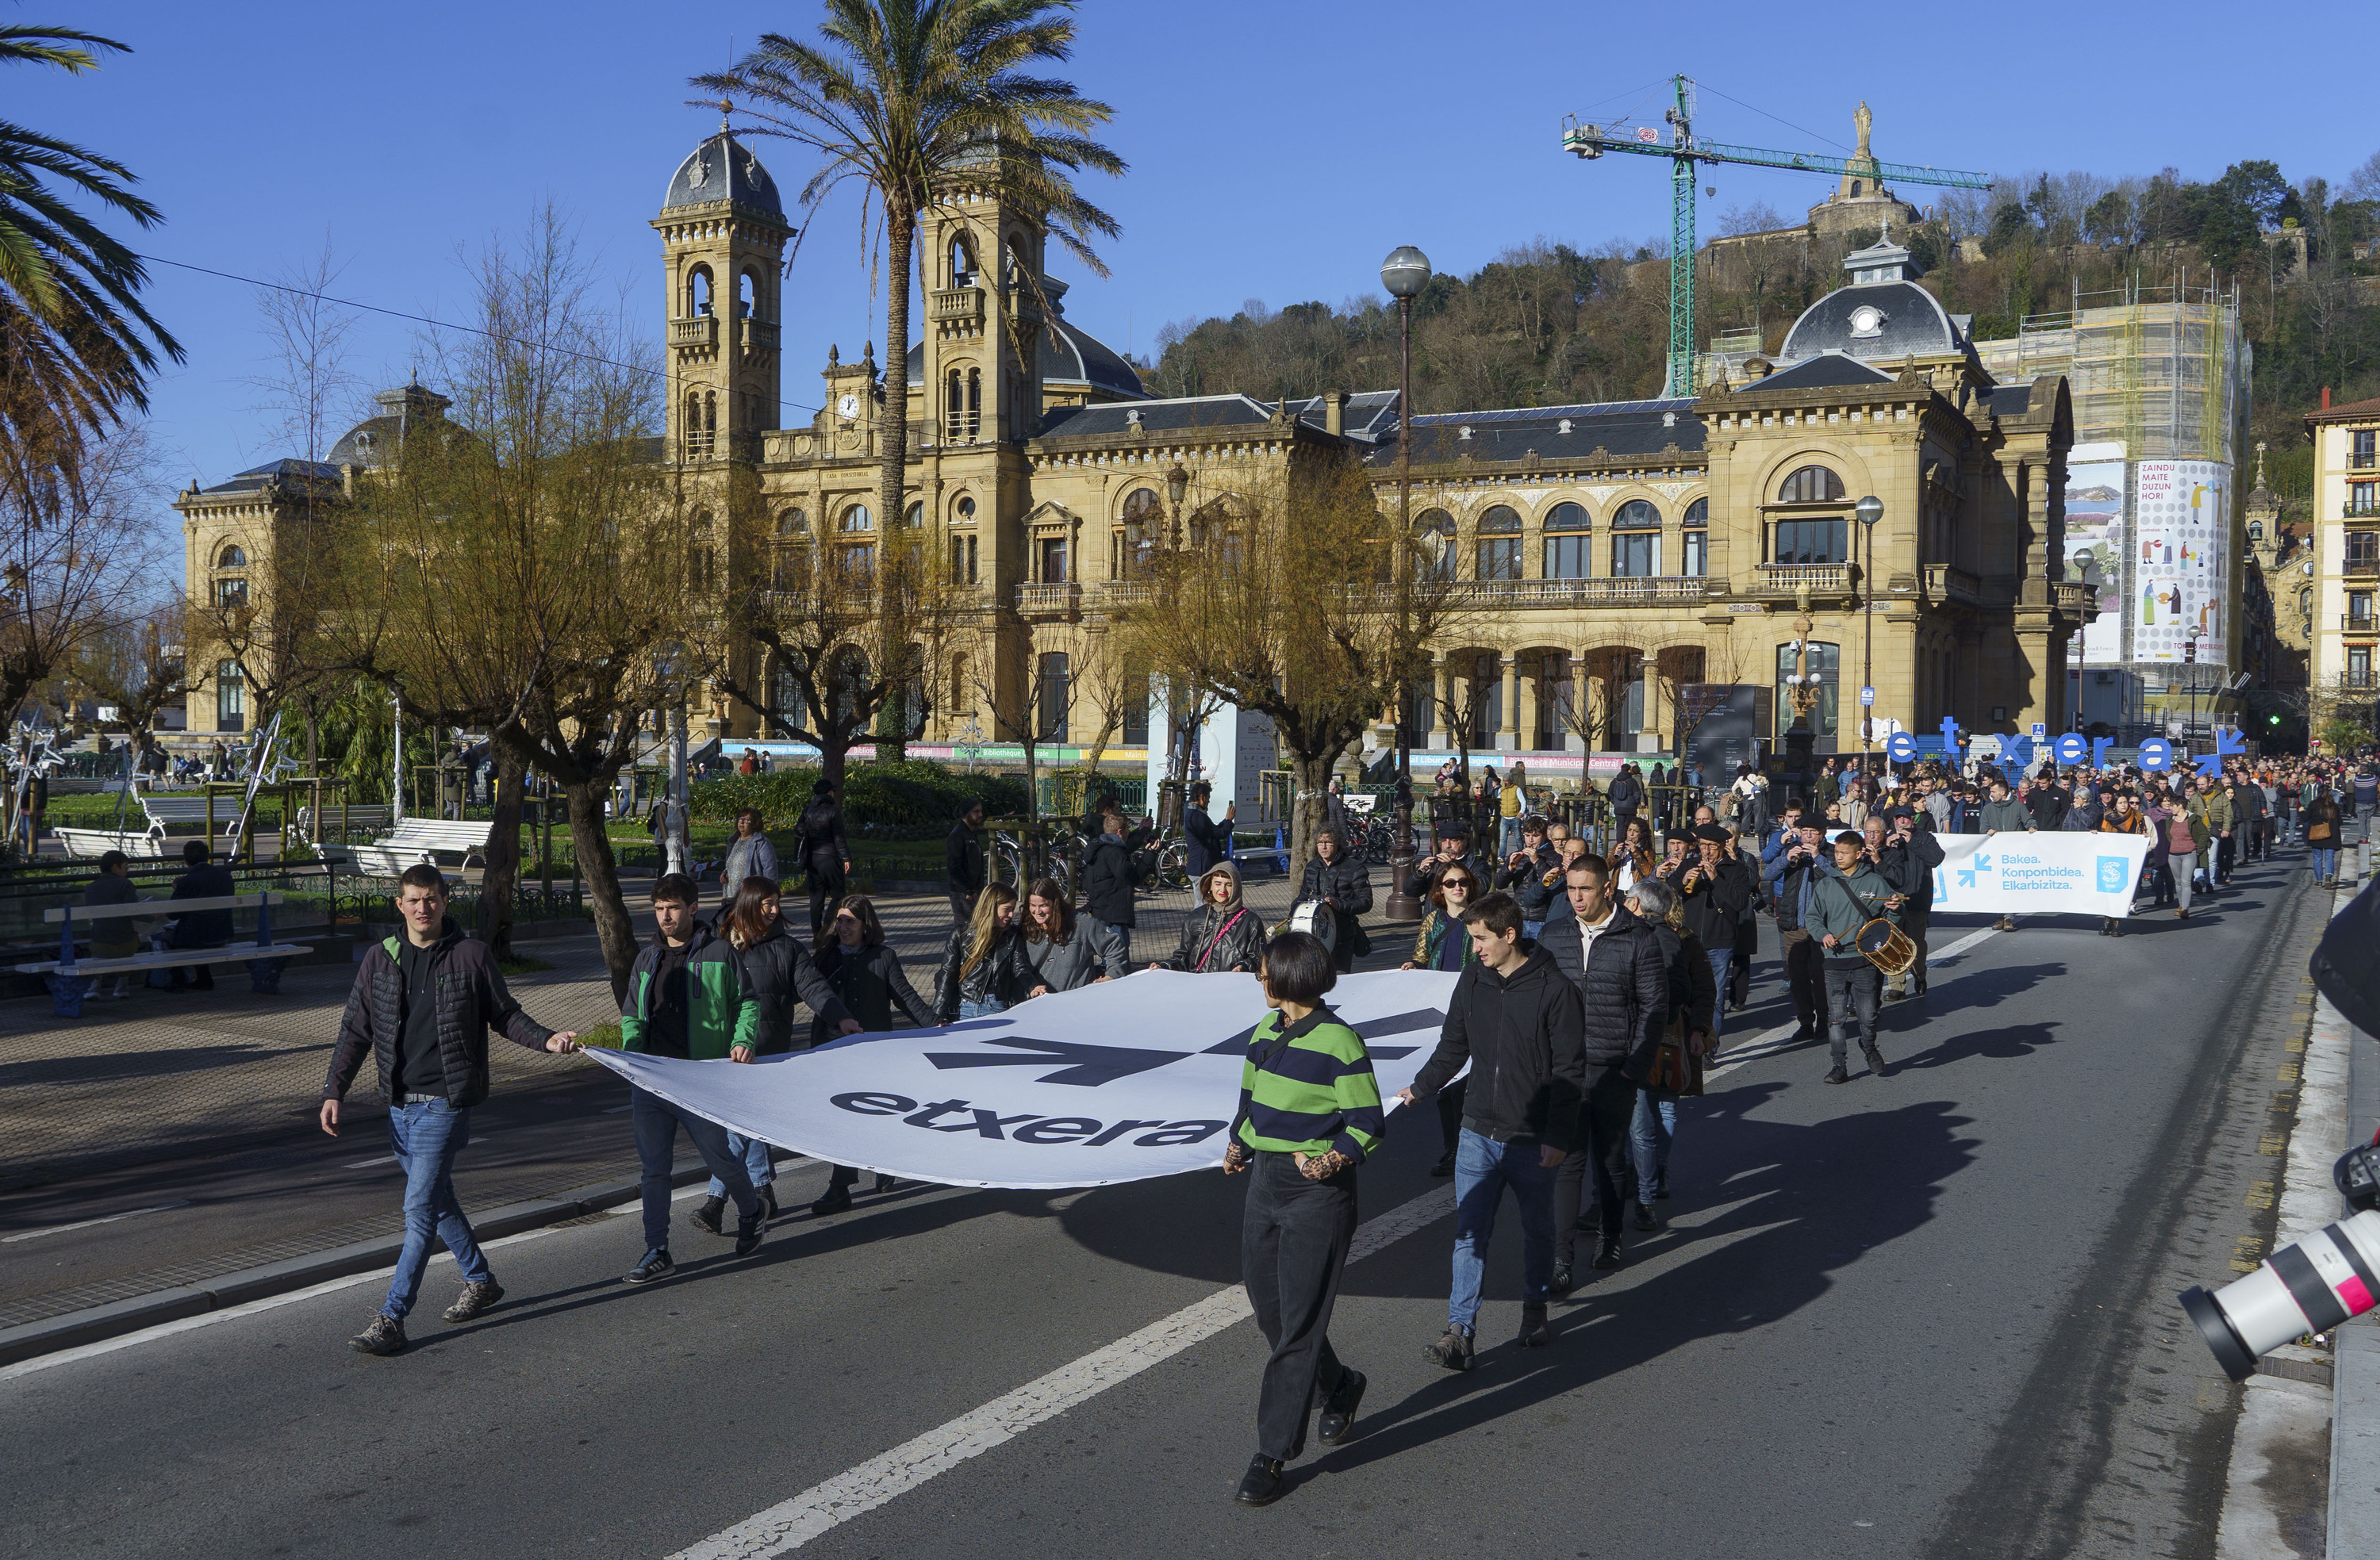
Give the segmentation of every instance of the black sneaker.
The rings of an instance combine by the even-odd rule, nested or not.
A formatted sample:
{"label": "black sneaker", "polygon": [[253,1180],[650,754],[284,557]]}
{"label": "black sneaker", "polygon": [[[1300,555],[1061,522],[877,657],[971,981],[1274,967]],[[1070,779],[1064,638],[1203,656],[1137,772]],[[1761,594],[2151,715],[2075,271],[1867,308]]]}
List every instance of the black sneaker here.
{"label": "black sneaker", "polygon": [[1520,1330],[1516,1338],[1517,1347],[1525,1348],[1543,1348],[1554,1341],[1547,1321],[1547,1312],[1544,1303],[1524,1303]]}
{"label": "black sneaker", "polygon": [[765,1225],[764,1218],[757,1205],[753,1216],[739,1221],[734,1252],[737,1257],[748,1256],[761,1244]]}
{"label": "black sneaker", "polygon": [[852,1199],[848,1185],[841,1183],[831,1184],[826,1193],[810,1204],[810,1213],[815,1216],[828,1216],[850,1211]]}
{"label": "black sneaker", "polygon": [[1634,1226],[1641,1230],[1657,1230],[1662,1227],[1662,1220],[1648,1203],[1639,1201],[1634,1206]]}
{"label": "black sneaker", "polygon": [[778,1215],[779,1211],[773,1191],[773,1182],[755,1189],[760,1202],[763,1220],[774,1220]]}
{"label": "black sneaker", "polygon": [[466,1323],[493,1309],[504,1298],[504,1292],[501,1286],[492,1277],[486,1280],[467,1282],[455,1301],[442,1313],[443,1320],[450,1324]]}
{"label": "black sneaker", "polygon": [[1871,1046],[1863,1047],[1864,1055],[1872,1075],[1878,1078],[1885,1077],[1885,1060],[1880,1052],[1876,1046]]}
{"label": "black sneaker", "polygon": [[383,1312],[376,1314],[365,1330],[349,1340],[349,1347],[356,1351],[376,1356],[390,1356],[403,1351],[407,1346],[403,1322]]}
{"label": "black sneaker", "polygon": [[1283,1464],[1281,1460],[1269,1458],[1259,1454],[1253,1458],[1238,1488],[1235,1497],[1238,1504],[1249,1506],[1264,1506],[1278,1499],[1283,1489]]}
{"label": "black sneaker", "polygon": [[1803,1024],[1799,1027],[1790,1038],[1789,1043],[1796,1044],[1808,1042],[1819,1038],[1818,1032],[1815,1025]]}
{"label": "black sneaker", "polygon": [[898,1189],[902,1183],[897,1178],[889,1175],[878,1174],[874,1179],[871,1190],[876,1192],[884,1192]]}
{"label": "black sneaker", "polygon": [[638,1264],[623,1276],[622,1282],[633,1285],[648,1283],[665,1276],[674,1270],[674,1263],[666,1249],[657,1249],[649,1252]]}
{"label": "black sneaker", "polygon": [[1474,1367],[1474,1340],[1472,1332],[1450,1324],[1439,1340],[1426,1348],[1426,1356],[1445,1369],[1455,1371],[1468,1371]]}
{"label": "black sneaker", "polygon": [[1548,1295],[1554,1298],[1561,1298],[1572,1292],[1576,1287],[1572,1267],[1567,1264],[1561,1264],[1553,1268],[1548,1284]]}
{"label": "black sneaker", "polygon": [[1434,1164],[1429,1173],[1433,1178],[1441,1179],[1450,1178],[1454,1174],[1456,1155],[1454,1149],[1448,1149]]}
{"label": "black sneaker", "polygon": [[722,1215],[727,1201],[723,1196],[706,1196],[688,1215],[688,1223],[712,1236],[723,1234]]}
{"label": "black sneaker", "polygon": [[1368,1380],[1360,1373],[1347,1368],[1342,1373],[1338,1387],[1327,1397],[1318,1422],[1317,1434],[1318,1441],[1327,1445],[1338,1445],[1349,1438]]}
{"label": "black sneaker", "polygon": [[1829,1084],[1841,1084],[1850,1081],[1846,1066],[1839,1063],[1826,1075],[1823,1081]]}
{"label": "black sneaker", "polygon": [[1591,1265],[1599,1270],[1613,1270],[1621,1266],[1621,1242],[1617,1235],[1598,1242],[1597,1250]]}

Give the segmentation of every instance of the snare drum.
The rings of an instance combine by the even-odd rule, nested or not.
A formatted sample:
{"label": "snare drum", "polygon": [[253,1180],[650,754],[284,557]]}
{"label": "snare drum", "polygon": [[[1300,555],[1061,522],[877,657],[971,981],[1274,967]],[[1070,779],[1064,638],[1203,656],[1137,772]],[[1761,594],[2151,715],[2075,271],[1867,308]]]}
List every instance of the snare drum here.
{"label": "snare drum", "polygon": [[1856,949],[1880,971],[1890,976],[1904,975],[1916,961],[1916,947],[1914,942],[1887,919],[1878,917],[1864,923],[1854,938]]}
{"label": "snare drum", "polygon": [[1293,911],[1286,929],[1308,934],[1318,938],[1327,949],[1335,953],[1337,937],[1339,934],[1338,916],[1333,907],[1324,901],[1307,901],[1298,904]]}

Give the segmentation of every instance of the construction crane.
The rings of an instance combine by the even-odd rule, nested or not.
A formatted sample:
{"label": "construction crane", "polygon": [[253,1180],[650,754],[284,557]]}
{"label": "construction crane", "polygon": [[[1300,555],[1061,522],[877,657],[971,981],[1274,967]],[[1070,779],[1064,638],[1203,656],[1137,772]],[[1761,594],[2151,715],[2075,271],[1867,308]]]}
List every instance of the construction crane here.
{"label": "construction crane", "polygon": [[1600,127],[1566,119],[1561,145],[1583,159],[1596,159],[1609,151],[1667,158],[1672,162],[1673,203],[1670,267],[1670,336],[1664,397],[1691,396],[1698,392],[1694,338],[1696,239],[1695,163],[1734,163],[1858,177],[1876,182],[1975,189],[1989,189],[1993,181],[1987,174],[1883,162],[1869,155],[1864,127],[1859,150],[1851,156],[1781,151],[1698,139],[1692,131],[1695,83],[1682,75],[1674,78],[1675,103],[1663,116],[1672,128],[1666,145],[1659,128],[1649,124]]}

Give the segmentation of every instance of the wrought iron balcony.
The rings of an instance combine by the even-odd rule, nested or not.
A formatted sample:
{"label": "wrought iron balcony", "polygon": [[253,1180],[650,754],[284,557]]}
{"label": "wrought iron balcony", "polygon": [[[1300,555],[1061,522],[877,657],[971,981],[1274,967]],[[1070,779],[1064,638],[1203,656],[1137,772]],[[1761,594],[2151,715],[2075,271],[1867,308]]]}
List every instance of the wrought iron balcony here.
{"label": "wrought iron balcony", "polygon": [[2362,556],[2349,556],[2338,565],[2338,573],[2345,577],[2355,578],[2380,577],[2380,557]]}
{"label": "wrought iron balcony", "polygon": [[2380,635],[2380,615],[2367,612],[2343,614],[2340,620],[2340,630],[2345,633],[2362,635]]}

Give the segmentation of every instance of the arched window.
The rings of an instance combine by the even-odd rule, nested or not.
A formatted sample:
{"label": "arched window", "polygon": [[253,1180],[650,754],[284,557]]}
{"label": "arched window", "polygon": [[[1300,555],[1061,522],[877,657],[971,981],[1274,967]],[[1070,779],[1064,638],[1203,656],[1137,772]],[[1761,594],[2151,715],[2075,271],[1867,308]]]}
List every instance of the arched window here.
{"label": "arched window", "polygon": [[236,659],[226,659],[219,663],[216,675],[217,695],[217,730],[224,732],[237,732],[244,730],[245,684],[244,672]]}
{"label": "arched window", "polygon": [[861,533],[872,530],[872,517],[868,509],[864,503],[855,503],[844,512],[839,526],[841,531],[846,533]]}
{"label": "arched window", "polygon": [[1688,506],[1682,517],[1683,526],[1681,574],[1692,577],[1705,577],[1707,574],[1707,540],[1708,503],[1706,499],[1697,499]]}
{"label": "arched window", "polygon": [[713,281],[711,271],[707,264],[698,264],[689,271],[686,287],[686,315],[690,318],[712,314]]}
{"label": "arched window", "polygon": [[1824,466],[1812,465],[1798,468],[1784,479],[1779,490],[1779,502],[1788,503],[1838,502],[1845,497],[1846,490],[1839,476]]}
{"label": "arched window", "polygon": [[977,515],[977,504],[972,496],[962,496],[956,502],[954,514],[955,523],[963,525],[973,525]]}
{"label": "arched window", "polygon": [[782,511],[776,520],[776,534],[781,537],[807,536],[810,527],[806,513],[798,506]]}
{"label": "arched window", "polygon": [[758,290],[756,276],[752,269],[747,268],[740,272],[738,279],[738,301],[739,318],[754,318],[757,312]]}
{"label": "arched window", "polygon": [[1648,501],[1639,499],[1624,502],[1612,516],[1611,560],[1610,574],[1615,577],[1647,577],[1661,574],[1660,512]]}
{"label": "arched window", "polygon": [[1416,568],[1422,577],[1443,581],[1453,579],[1455,571],[1455,522],[1444,510],[1430,509],[1414,521],[1417,554]]}
{"label": "arched window", "polygon": [[965,234],[953,236],[950,248],[949,260],[952,287],[964,287],[975,285],[977,267],[970,245]]}
{"label": "arched window", "polygon": [[223,549],[216,562],[217,567],[227,569],[246,567],[248,562],[244,550],[237,544],[229,544]]}
{"label": "arched window", "polygon": [[[1840,654],[1838,645],[1812,641],[1808,647],[1808,679],[1818,694],[1817,703],[1809,714],[1808,728],[1817,738],[1816,752],[1833,753],[1837,735]],[[1778,646],[1776,656],[1776,735],[1781,743],[1797,718],[1791,696],[1802,662],[1791,643]]]}
{"label": "arched window", "polygon": [[1520,554],[1522,522],[1517,512],[1506,505],[1494,505],[1482,514],[1476,525],[1475,578],[1481,580],[1519,579],[1522,574]]}
{"label": "arched window", "polygon": [[809,725],[808,707],[793,668],[781,658],[773,667],[769,690],[771,701],[770,717],[775,724],[774,734],[789,734],[793,729],[808,729]]}
{"label": "arched window", "polygon": [[249,599],[247,579],[240,577],[225,577],[215,580],[215,602],[218,607],[243,607]]}
{"label": "arched window", "polygon": [[1590,520],[1587,511],[1580,504],[1567,501],[1555,504],[1548,513],[1544,524],[1543,576],[1549,579],[1577,579],[1590,576]]}
{"label": "arched window", "polygon": [[904,521],[905,526],[911,528],[922,527],[924,515],[922,502],[912,502],[905,511]]}
{"label": "arched window", "polygon": [[2301,588],[2298,604],[2301,614],[2311,616],[2313,609],[2313,588],[2309,586]]}

